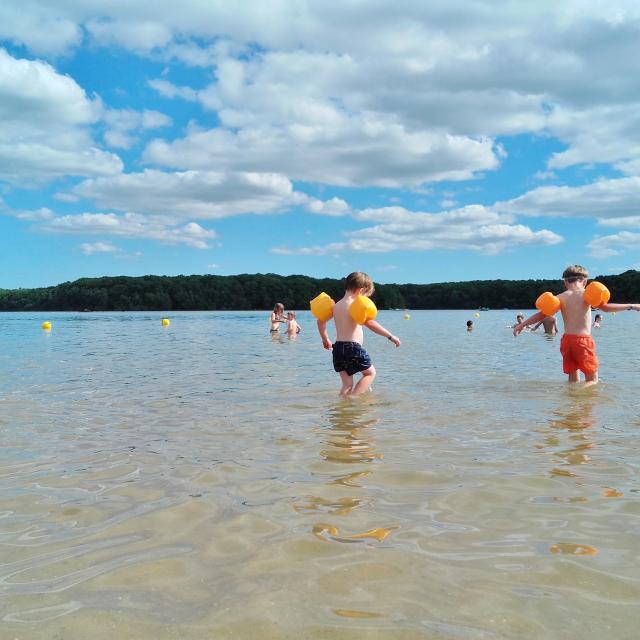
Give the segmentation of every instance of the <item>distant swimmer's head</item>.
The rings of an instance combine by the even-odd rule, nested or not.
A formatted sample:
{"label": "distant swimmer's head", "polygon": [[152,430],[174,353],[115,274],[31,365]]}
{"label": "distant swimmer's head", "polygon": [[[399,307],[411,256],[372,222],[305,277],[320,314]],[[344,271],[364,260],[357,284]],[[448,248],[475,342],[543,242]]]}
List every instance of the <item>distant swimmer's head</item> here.
{"label": "distant swimmer's head", "polygon": [[467,329],[467,331],[472,331],[474,326],[474,324],[472,320],[468,320],[466,323]]}
{"label": "distant swimmer's head", "polygon": [[282,314],[284,311],[284,305],[281,303],[276,303],[274,307],[274,312],[277,314]]}
{"label": "distant swimmer's head", "polygon": [[571,265],[566,268],[563,273],[562,276],[565,283],[584,282],[588,279],[589,275],[587,270],[585,267],[575,264],[577,265]]}
{"label": "distant swimmer's head", "polygon": [[370,276],[363,272],[353,272],[347,276],[345,280],[345,290],[353,292],[360,290],[362,290],[362,295],[369,297],[374,294],[374,285]]}
{"label": "distant swimmer's head", "polygon": [[295,320],[296,316],[295,312],[291,311],[287,312],[287,319],[290,320]]}
{"label": "distant swimmer's head", "polygon": [[520,323],[524,321],[524,314],[519,313],[516,317],[518,323]]}

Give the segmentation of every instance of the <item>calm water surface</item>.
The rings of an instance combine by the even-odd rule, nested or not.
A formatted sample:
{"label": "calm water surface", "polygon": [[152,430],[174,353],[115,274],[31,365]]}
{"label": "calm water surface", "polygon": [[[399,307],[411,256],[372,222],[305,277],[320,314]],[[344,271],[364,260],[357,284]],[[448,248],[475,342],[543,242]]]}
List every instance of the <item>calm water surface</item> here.
{"label": "calm water surface", "polygon": [[[337,378],[308,313],[299,314],[303,331],[297,340],[268,336],[268,313],[175,313],[164,328],[157,313],[0,314],[0,638],[271,639],[540,639],[636,639],[640,622],[640,482],[639,314],[608,315],[596,335],[603,383],[593,390],[571,389],[564,382],[557,340],[527,333],[514,340],[508,328],[516,312],[483,312],[470,335],[464,327],[473,312],[412,312],[409,320],[390,310],[378,318],[404,341],[400,350],[370,332],[365,340],[379,373],[372,394],[361,400],[339,401]],[[54,324],[49,334],[39,327],[46,318]]]}

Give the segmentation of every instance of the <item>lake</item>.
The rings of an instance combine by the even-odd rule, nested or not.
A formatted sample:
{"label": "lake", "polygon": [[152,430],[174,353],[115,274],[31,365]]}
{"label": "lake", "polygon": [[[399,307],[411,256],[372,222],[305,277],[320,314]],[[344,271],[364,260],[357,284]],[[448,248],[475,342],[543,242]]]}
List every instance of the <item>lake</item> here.
{"label": "lake", "polygon": [[[640,438],[640,313],[605,314],[602,328],[595,331],[602,383],[591,390],[565,384],[558,339],[528,332],[514,339],[510,330],[516,311],[439,311],[381,311],[377,319],[404,342],[400,348],[367,331],[364,342],[379,373],[371,394],[359,399],[339,400],[339,381],[308,312],[298,314],[303,333],[295,340],[270,335],[267,312],[0,313],[0,638],[271,639],[617,639],[637,638],[639,622]],[[466,333],[466,319],[474,319],[476,330]],[[44,320],[53,322],[50,333],[40,329]]]}

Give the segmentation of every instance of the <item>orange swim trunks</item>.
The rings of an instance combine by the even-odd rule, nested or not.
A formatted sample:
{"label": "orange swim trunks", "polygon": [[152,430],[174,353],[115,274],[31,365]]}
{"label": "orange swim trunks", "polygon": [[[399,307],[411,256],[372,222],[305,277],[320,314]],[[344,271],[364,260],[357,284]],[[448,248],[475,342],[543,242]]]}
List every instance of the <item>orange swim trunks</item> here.
{"label": "orange swim trunks", "polygon": [[595,343],[590,335],[582,335],[564,334],[561,339],[560,350],[563,357],[563,370],[565,374],[573,373],[579,369],[586,374],[592,374],[598,371],[599,364],[595,352]]}

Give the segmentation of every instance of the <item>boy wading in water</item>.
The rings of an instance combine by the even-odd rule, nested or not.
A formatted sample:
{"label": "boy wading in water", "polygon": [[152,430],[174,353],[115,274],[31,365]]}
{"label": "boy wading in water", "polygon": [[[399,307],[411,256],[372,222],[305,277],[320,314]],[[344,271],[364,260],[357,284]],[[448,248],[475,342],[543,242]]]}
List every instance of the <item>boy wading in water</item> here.
{"label": "boy wading in water", "polygon": [[[568,382],[579,382],[579,371],[583,371],[587,384],[596,384],[598,380],[598,360],[595,354],[595,344],[591,336],[591,307],[584,299],[585,288],[588,276],[587,270],[579,265],[573,265],[566,268],[563,274],[563,278],[566,291],[558,295],[564,326],[564,333],[561,340],[560,349],[563,359],[563,371],[568,375]],[[601,311],[610,312],[629,310],[640,311],[640,304],[625,304],[605,303],[598,307]],[[515,337],[527,326],[541,321],[546,317],[543,313],[538,312],[515,326],[513,331]]]}
{"label": "boy wading in water", "polygon": [[[381,325],[374,320],[366,320],[362,326],[354,321],[349,312],[349,308],[358,295],[369,297],[374,293],[374,287],[371,278],[363,272],[354,272],[347,276],[345,286],[346,290],[343,298],[336,303],[333,309],[333,317],[336,328],[336,342],[332,345],[327,332],[327,322],[318,320],[317,324],[324,348],[328,350],[332,350],[334,370],[339,373],[342,384],[340,391],[340,396],[353,396],[362,394],[369,389],[376,375],[376,371],[372,364],[369,356],[362,346],[363,340],[363,326],[393,342],[398,348],[401,344],[400,340]],[[353,375],[360,372],[362,376],[355,385]]]}

